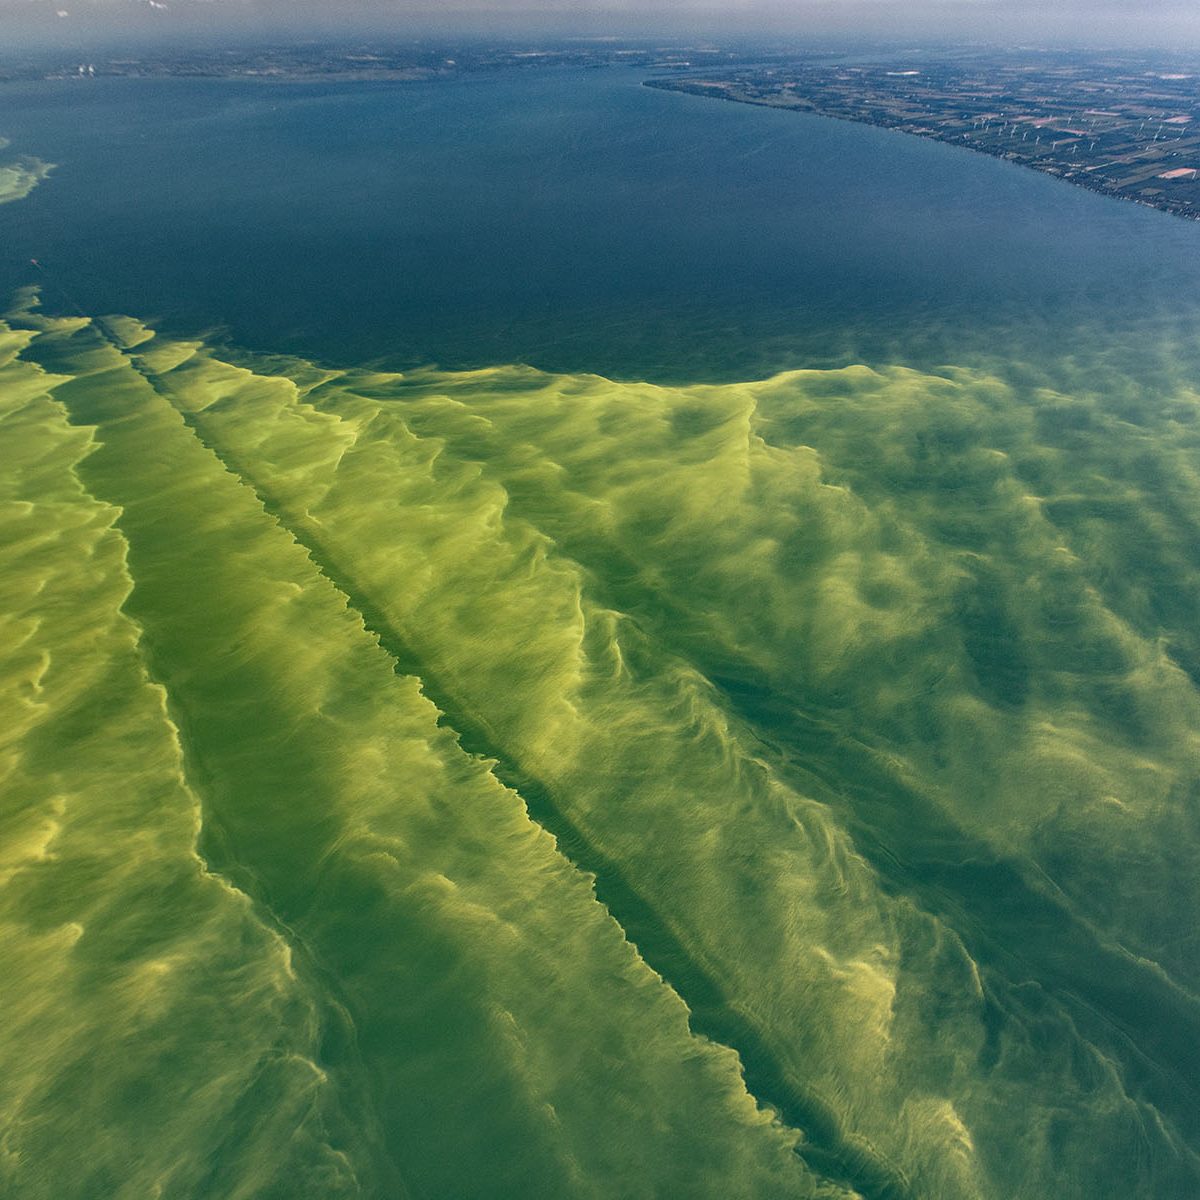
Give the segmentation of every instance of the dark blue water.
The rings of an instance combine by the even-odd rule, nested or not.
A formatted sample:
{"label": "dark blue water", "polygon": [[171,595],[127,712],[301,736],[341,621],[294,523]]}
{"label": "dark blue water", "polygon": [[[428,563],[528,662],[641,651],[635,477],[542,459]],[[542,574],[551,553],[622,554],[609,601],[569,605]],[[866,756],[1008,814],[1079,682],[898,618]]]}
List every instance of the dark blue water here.
{"label": "dark blue water", "polygon": [[1171,320],[1200,308],[1200,228],[979,155],[875,128],[649,90],[638,72],[548,70],[425,83],[282,84],[120,80],[7,85],[0,125],[18,150],[59,164],[52,178],[25,201],[0,211],[0,288],[31,280],[30,256],[46,265],[47,303],[139,314],[179,331],[223,330],[236,344],[347,361],[434,362],[449,366],[515,361],[629,377],[734,378],[806,363],[829,364],[859,358],[938,362],[993,347],[998,331],[1059,348],[1081,323],[1133,327],[1147,317]]}

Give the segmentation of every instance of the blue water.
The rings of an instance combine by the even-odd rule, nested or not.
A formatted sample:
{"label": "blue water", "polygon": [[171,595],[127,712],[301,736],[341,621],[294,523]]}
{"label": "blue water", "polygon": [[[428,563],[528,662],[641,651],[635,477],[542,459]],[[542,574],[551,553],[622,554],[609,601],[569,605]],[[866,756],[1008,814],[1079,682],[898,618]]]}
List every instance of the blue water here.
{"label": "blue water", "polygon": [[18,150],[59,164],[51,182],[0,216],[0,286],[32,278],[25,260],[39,257],[51,281],[85,310],[135,312],[181,331],[220,329],[242,346],[316,353],[332,361],[434,362],[449,366],[515,361],[629,377],[738,378],[796,365],[882,358],[934,362],[993,347],[998,327],[1055,347],[1085,323],[1131,327],[1147,317],[1171,321],[1200,307],[1200,233],[1193,225],[952,147],[868,127],[646,89],[640,72],[548,70],[416,83],[295,84],[114,80],[7,86],[2,124]]}

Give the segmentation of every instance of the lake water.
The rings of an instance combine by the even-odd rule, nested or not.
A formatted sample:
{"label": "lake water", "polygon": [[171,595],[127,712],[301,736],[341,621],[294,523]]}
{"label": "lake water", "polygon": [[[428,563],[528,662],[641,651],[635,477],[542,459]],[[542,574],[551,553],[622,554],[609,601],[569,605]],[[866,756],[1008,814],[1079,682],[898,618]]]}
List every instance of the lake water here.
{"label": "lake water", "polygon": [[218,327],[243,346],[320,354],[333,361],[435,362],[446,366],[521,361],[556,370],[592,370],[621,377],[748,378],[792,366],[877,358],[957,362],[966,348],[991,348],[1001,323],[1052,346],[1099,321],[1123,327],[1194,311],[1199,295],[1195,230],[1154,211],[1118,203],[998,161],[882,130],[646,89],[639,72],[550,70],[427,83],[298,85],[105,80],[6,88],[4,126],[16,149],[59,164],[53,183],[0,217],[7,277],[28,278],[23,261],[34,256],[85,309],[142,313],[188,331]]}
{"label": "lake water", "polygon": [[532,70],[426,83],[329,85],[103,79],[3,86],[0,134],[56,169],[22,199],[0,205],[0,290],[15,298],[0,330],[0,1009],[0,1191],[27,1198],[701,1198],[1188,1200],[1200,1193],[1200,227],[946,146],[864,127],[646,89],[633,72]]}

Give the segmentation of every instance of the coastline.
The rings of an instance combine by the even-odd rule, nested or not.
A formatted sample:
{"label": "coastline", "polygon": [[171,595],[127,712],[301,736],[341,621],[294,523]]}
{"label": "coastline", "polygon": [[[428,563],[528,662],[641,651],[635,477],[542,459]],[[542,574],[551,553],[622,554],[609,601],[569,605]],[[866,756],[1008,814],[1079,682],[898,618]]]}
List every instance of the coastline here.
{"label": "coastline", "polygon": [[1128,194],[1116,188],[1101,186],[1104,181],[1081,170],[1070,173],[1049,169],[1010,153],[1002,153],[988,146],[969,143],[933,128],[908,129],[901,121],[881,121],[822,110],[815,106],[775,103],[770,100],[737,94],[725,87],[714,87],[706,81],[692,81],[664,78],[643,80],[643,86],[660,90],[767,108],[867,126],[939,142],[946,145],[995,158],[1112,199],[1133,203],[1185,220],[1200,221],[1200,210],[1185,211],[1149,197]]}

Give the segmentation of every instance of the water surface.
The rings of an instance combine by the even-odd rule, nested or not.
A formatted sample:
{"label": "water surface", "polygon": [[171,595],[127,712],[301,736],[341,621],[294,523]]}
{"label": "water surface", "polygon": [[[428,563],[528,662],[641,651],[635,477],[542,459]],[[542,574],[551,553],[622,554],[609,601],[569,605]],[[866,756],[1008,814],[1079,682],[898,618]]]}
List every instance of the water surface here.
{"label": "water surface", "polygon": [[856,126],[661,93],[623,72],[536,72],[402,86],[75,81],[7,89],[9,149],[57,164],[33,191],[0,209],[6,290],[29,284],[0,328],[0,705],[0,935],[4,949],[0,1182],[28,1197],[482,1197],[1167,1198],[1200,1193],[1200,819],[1200,417],[1195,226],[934,143]]}

